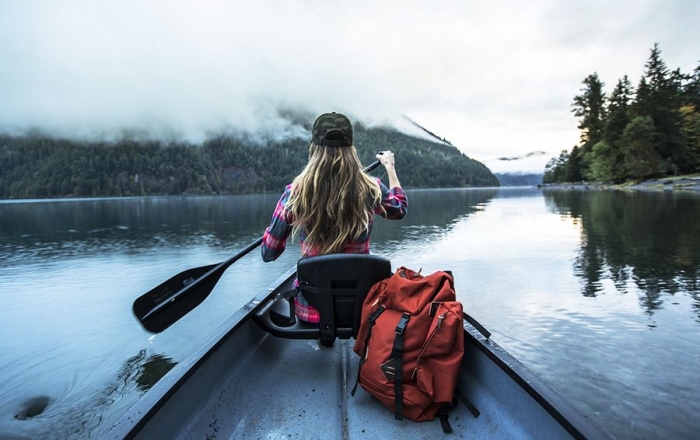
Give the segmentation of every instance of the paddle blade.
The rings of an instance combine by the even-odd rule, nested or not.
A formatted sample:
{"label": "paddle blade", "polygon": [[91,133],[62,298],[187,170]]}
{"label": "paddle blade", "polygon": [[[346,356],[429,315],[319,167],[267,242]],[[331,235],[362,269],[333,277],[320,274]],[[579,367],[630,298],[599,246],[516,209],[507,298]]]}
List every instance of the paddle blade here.
{"label": "paddle blade", "polygon": [[[182,290],[199,278],[218,266],[218,264],[213,264],[183,271],[138,298],[133,304],[133,313],[147,331],[154,333],[160,333],[203,302],[211,292],[223,273],[223,271],[211,274],[208,278],[199,282],[196,289],[192,289],[185,294],[172,299],[173,294]],[[162,307],[156,312],[149,315],[150,312],[164,303],[168,303],[166,307]]]}

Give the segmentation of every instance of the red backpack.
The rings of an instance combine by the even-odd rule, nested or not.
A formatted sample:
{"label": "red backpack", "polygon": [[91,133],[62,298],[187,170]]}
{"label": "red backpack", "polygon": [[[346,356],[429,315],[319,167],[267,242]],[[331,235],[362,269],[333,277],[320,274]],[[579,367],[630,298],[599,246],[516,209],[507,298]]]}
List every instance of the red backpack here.
{"label": "red backpack", "polygon": [[[377,283],[369,291],[362,305],[362,321],[353,350],[361,356],[358,374],[358,382],[365,390],[394,412],[397,421],[405,417],[415,421],[433,420],[443,410],[440,417],[446,432],[449,427],[445,410],[451,409],[457,377],[464,352],[463,311],[462,304],[456,301],[453,278],[450,272],[439,271],[427,276],[401,266],[391,277]],[[353,397],[356,390],[357,383],[352,391]]]}

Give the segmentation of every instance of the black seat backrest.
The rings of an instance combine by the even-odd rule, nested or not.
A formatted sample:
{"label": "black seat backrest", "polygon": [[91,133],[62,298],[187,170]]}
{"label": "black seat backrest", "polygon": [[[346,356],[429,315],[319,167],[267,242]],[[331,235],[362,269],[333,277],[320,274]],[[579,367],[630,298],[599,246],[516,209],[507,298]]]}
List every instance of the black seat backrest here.
{"label": "black seat backrest", "polygon": [[330,254],[326,255],[303,258],[297,262],[297,275],[300,290],[308,303],[319,311],[320,321],[321,340],[332,341],[335,337],[346,339],[356,336],[360,325],[362,304],[370,288],[376,283],[391,276],[391,265],[389,260],[378,255],[364,254]]}

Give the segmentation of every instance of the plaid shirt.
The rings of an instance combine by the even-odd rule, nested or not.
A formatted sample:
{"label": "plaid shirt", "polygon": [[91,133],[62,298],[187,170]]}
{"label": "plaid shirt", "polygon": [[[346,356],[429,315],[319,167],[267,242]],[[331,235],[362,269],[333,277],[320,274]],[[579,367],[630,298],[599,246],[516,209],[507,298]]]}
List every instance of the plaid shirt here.
{"label": "plaid shirt", "polygon": [[[288,236],[292,230],[293,219],[290,213],[285,212],[285,206],[291,194],[292,185],[288,185],[276,206],[270,225],[264,233],[261,250],[263,260],[267,262],[274,260],[280,256],[285,249]],[[402,188],[396,187],[390,190],[377,178],[381,189],[382,199],[380,205],[374,207],[373,214],[384,215],[382,208],[386,211],[385,218],[392,220],[402,219],[406,214],[408,205],[406,195]],[[348,242],[342,253],[358,253],[368,254],[370,250],[370,237],[372,229],[374,216],[369,217],[368,227],[359,238]],[[318,311],[309,305],[302,295],[298,295],[295,299],[295,313],[301,320],[312,323],[320,322]],[[302,257],[319,255],[317,251],[305,245],[306,234],[303,230],[300,234],[301,251]]]}

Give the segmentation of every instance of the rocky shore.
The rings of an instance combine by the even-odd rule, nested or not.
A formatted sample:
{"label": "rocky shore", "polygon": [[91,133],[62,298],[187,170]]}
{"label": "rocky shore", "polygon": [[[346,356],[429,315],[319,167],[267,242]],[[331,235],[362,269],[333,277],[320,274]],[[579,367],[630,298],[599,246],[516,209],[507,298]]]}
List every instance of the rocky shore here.
{"label": "rocky shore", "polygon": [[666,191],[678,190],[689,191],[700,191],[700,175],[691,175],[687,176],[669,177],[649,180],[638,183],[614,184],[610,183],[598,182],[563,183],[538,185],[539,188],[546,189],[571,189],[592,190],[596,189],[631,190]]}

